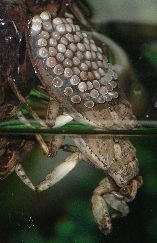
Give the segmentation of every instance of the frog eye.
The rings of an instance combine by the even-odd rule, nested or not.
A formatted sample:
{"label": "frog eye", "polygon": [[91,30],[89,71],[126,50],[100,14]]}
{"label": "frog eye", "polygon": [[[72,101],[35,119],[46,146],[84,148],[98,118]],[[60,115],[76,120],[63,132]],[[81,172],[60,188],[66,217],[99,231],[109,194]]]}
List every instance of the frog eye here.
{"label": "frog eye", "polygon": [[53,19],[49,12],[42,12],[40,15],[34,16],[30,24],[30,31],[29,40],[32,58],[35,66],[36,66],[43,83],[51,93],[60,101],[66,100],[73,106],[88,109],[94,107],[94,105],[109,102],[118,97],[118,93],[116,89],[117,85],[117,74],[112,65],[108,61],[101,48],[97,46],[94,40],[90,38],[87,34],[81,31],[79,26],[74,24],[72,18],[63,18],[57,17]]}

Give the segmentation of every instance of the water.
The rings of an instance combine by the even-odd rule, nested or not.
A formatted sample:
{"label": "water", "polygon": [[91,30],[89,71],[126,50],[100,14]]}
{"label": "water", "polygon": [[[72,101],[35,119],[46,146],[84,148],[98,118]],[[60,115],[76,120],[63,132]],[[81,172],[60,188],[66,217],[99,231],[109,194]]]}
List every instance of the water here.
{"label": "water", "polygon": [[[66,177],[52,188],[42,193],[34,193],[21,182],[14,172],[7,178],[1,182],[0,193],[0,242],[48,242],[59,243],[63,242],[90,243],[104,242],[110,243],[114,242],[119,243],[138,243],[142,242],[147,243],[153,243],[157,242],[157,210],[156,206],[157,202],[157,165],[156,161],[157,155],[157,114],[156,110],[157,90],[156,75],[157,59],[156,52],[157,48],[156,37],[156,20],[152,14],[153,10],[157,8],[155,1],[141,1],[140,6],[138,1],[129,2],[127,7],[125,1],[115,1],[113,0],[108,3],[104,1],[99,1],[94,5],[95,0],[89,2],[93,11],[94,17],[92,18],[98,31],[108,36],[124,49],[128,56],[118,47],[113,46],[120,55],[117,58],[117,63],[124,62],[127,71],[121,76],[121,84],[124,88],[126,94],[133,107],[134,112],[141,127],[130,130],[102,130],[87,126],[73,123],[57,129],[43,129],[37,124],[30,120],[34,128],[28,128],[15,117],[10,121],[6,121],[0,124],[0,133],[4,135],[16,136],[17,140],[21,135],[27,135],[29,138],[40,132],[42,134],[66,134],[66,138],[65,143],[72,143],[70,135],[91,134],[94,140],[94,135],[98,136],[113,136],[124,135],[129,137],[136,149],[139,162],[140,173],[143,177],[144,185],[138,192],[135,200],[129,204],[130,210],[130,214],[126,217],[118,219],[113,222],[113,230],[110,236],[104,236],[99,230],[94,221],[91,208],[91,200],[92,192],[104,176],[100,170],[96,169],[88,163],[81,161],[73,171]],[[27,173],[35,184],[39,183],[47,174],[51,169],[55,167],[67,157],[69,153],[60,151],[56,158],[46,158],[37,144],[32,151],[26,155],[23,165]],[[32,95],[27,99],[35,105],[39,102],[38,97]],[[47,104],[47,97],[43,97],[43,101],[42,106],[46,108]],[[126,60],[130,62],[132,66],[130,70],[126,64]],[[27,117],[29,113],[23,108],[20,108]],[[40,107],[36,106],[40,114]],[[100,12],[104,7],[104,12]],[[40,115],[44,117],[45,113]],[[105,10],[108,14],[104,14]]]}

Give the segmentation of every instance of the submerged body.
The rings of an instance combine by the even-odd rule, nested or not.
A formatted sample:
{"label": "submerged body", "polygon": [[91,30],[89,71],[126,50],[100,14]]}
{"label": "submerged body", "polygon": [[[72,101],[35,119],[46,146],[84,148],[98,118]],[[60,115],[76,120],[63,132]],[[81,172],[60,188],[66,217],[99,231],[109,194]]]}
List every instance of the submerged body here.
{"label": "submerged body", "polygon": [[[133,129],[136,123],[131,106],[128,101],[122,99],[117,82],[118,75],[114,66],[108,62],[101,48],[96,45],[95,41],[88,37],[86,33],[81,32],[80,27],[73,24],[73,20],[69,18],[52,18],[49,12],[44,12],[39,15],[34,16],[32,20],[29,24],[29,35],[28,39],[29,43],[31,60],[41,82],[47,92],[49,93],[50,97],[56,100],[49,108],[51,111],[56,109],[56,105],[63,107],[68,116],[73,118],[78,122],[92,125],[98,128],[127,129]],[[141,179],[138,175],[138,161],[136,157],[136,150],[129,140],[125,137],[98,137],[82,136],[73,138],[77,148],[67,147],[65,149],[74,153],[74,154],[56,169],[47,176],[36,188],[37,191],[45,190],[56,183],[68,173],[77,163],[81,159],[88,161],[105,172],[106,177],[95,190],[92,199],[93,211],[96,221],[103,232],[107,235],[111,230],[111,217],[116,217],[120,215],[126,215],[129,211],[127,203],[135,198],[137,190],[141,185]],[[117,213],[109,215],[108,206],[115,209]],[[57,117],[50,117],[55,120]]]}
{"label": "submerged body", "polygon": [[[44,121],[44,126],[56,126],[59,121],[62,125],[73,119],[79,122],[92,125],[98,128],[127,129],[133,129],[136,123],[131,107],[128,101],[122,98],[117,85],[118,75],[115,66],[109,63],[102,49],[85,33],[81,31],[79,26],[73,24],[72,18],[53,18],[49,12],[44,12],[33,17],[28,26],[27,43],[31,60],[35,70],[44,88],[48,93],[50,97],[50,103],[48,107],[47,118],[47,125]],[[136,150],[129,140],[125,137],[95,137],[93,138],[89,136],[73,137],[76,147],[72,146],[62,146],[63,139],[61,136],[53,137],[49,148],[40,135],[36,135],[37,139],[46,155],[50,156],[54,156],[60,148],[73,152],[66,160],[47,175],[45,179],[38,185],[34,186],[23,169],[20,163],[14,166],[17,174],[26,185],[35,191],[42,191],[47,189],[59,181],[73,169],[81,159],[86,160],[104,172],[105,178],[95,190],[92,198],[93,212],[97,223],[102,231],[106,234],[110,233],[112,225],[111,218],[127,214],[129,210],[127,203],[135,198],[137,190],[141,185],[141,180],[138,174],[138,161],[136,157]],[[62,115],[58,116],[59,107],[63,107],[64,111]],[[31,127],[30,123],[20,115],[19,118]],[[115,209],[116,213],[109,213],[109,207]],[[29,109],[32,113],[34,118],[38,117]]]}

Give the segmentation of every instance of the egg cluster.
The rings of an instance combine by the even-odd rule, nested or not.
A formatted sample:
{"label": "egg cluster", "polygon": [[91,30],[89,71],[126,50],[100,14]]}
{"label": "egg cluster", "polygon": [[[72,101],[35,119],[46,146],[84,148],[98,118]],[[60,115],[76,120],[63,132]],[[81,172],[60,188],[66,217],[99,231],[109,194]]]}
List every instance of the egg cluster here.
{"label": "egg cluster", "polygon": [[114,90],[117,85],[117,74],[112,64],[108,63],[106,56],[103,53],[101,48],[96,46],[94,40],[88,37],[86,33],[80,31],[80,27],[73,24],[73,20],[70,18],[59,18],[59,17],[52,19],[50,14],[47,12],[42,12],[41,14],[33,17],[30,30],[31,32],[30,36],[33,40],[36,57],[43,59],[44,68],[52,75],[52,85],[63,92],[66,97],[73,103],[78,104],[82,104],[88,108],[92,108],[95,103],[104,103],[118,97],[118,93]]}

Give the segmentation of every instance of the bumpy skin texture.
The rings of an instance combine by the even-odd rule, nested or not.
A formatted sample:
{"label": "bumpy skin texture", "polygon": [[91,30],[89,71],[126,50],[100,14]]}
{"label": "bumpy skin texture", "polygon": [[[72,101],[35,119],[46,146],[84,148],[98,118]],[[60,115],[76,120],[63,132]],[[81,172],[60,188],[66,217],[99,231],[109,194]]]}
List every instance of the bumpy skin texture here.
{"label": "bumpy skin texture", "polygon": [[[82,138],[73,138],[76,144],[79,148],[81,152],[85,155],[85,157],[97,167],[101,168],[105,172],[111,176],[119,187],[123,187],[132,179],[138,175],[138,161],[136,157],[136,150],[130,141],[125,137],[98,137],[82,136]],[[110,109],[103,109],[104,114],[109,114],[105,116],[107,121],[110,121],[110,124],[114,123],[116,120],[115,121],[111,114],[114,110],[114,116],[119,117],[118,121],[121,121],[124,114],[130,118],[134,122],[134,117],[132,113],[131,106],[128,106],[129,103],[126,101],[120,104],[117,99],[117,106],[115,103],[114,107],[110,106]],[[119,123],[119,128],[123,129],[123,127],[127,128],[124,123]],[[102,113],[97,112],[96,120],[100,120],[98,115],[102,116]],[[128,128],[132,128],[133,122],[131,125],[127,124]],[[117,126],[114,124],[113,126],[116,130]],[[126,107],[125,114],[122,110],[124,111],[124,107]],[[92,121],[95,120],[93,115]]]}
{"label": "bumpy skin texture", "polygon": [[[42,84],[49,94],[51,98],[55,98],[59,102],[57,106],[61,106],[78,122],[94,125],[99,128],[126,129],[132,129],[136,123],[129,102],[122,98],[116,83],[118,77],[114,67],[107,60],[101,48],[96,45],[86,34],[81,32],[79,26],[73,25],[71,19],[57,18],[53,23],[53,27],[51,29],[50,14],[45,12],[41,16],[34,17],[34,22],[29,24],[30,31],[28,34],[29,45],[28,46],[32,62],[35,69]],[[4,177],[16,167],[16,172],[23,182],[34,191],[42,191],[47,189],[55,184],[71,171],[77,164],[79,160],[83,159],[88,161],[105,172],[106,177],[95,190],[92,198],[93,212],[97,223],[102,231],[106,234],[110,233],[112,226],[111,219],[121,215],[125,216],[129,211],[127,203],[135,198],[137,190],[140,186],[140,180],[138,176],[138,162],[136,158],[136,152],[132,144],[125,137],[103,137],[93,138],[86,136],[79,137],[74,137],[73,139],[77,147],[72,149],[73,154],[67,157],[65,161],[51,172],[47,176],[39,185],[34,186],[25,173],[20,162],[19,154],[30,150],[30,143],[22,139],[18,142],[7,137],[2,137],[0,140],[1,145],[0,154],[2,161],[0,168],[0,176]],[[20,37],[15,30],[15,26],[7,20],[6,24],[10,27],[9,31],[9,35],[14,36],[11,43],[9,44],[13,51],[7,64],[7,69],[5,78],[12,74],[15,66],[11,62],[13,55],[17,56],[17,50],[19,50]],[[65,45],[70,45],[69,47],[72,52],[71,57],[76,57],[76,50],[78,47],[77,57],[72,63],[69,59],[61,63],[61,58],[67,49]],[[56,40],[49,38],[55,27],[62,36],[61,43],[56,44]],[[57,64],[54,55],[54,51],[61,54]],[[12,112],[17,106],[13,99],[11,103],[12,107],[10,114],[11,117]],[[109,213],[108,206],[116,210],[117,213]],[[2,99],[1,103],[5,105],[0,108],[5,110],[8,106]],[[71,32],[69,44],[66,36],[67,32]],[[47,32],[42,36],[37,36],[41,30]],[[32,1],[28,1],[28,9],[31,10]],[[41,145],[46,146],[39,135],[38,135]],[[53,17],[57,14],[57,7],[56,10],[51,12]],[[18,21],[15,16],[14,21],[18,28]],[[47,58],[48,48],[58,45],[50,50]],[[23,34],[23,28],[18,31]],[[48,35],[48,41],[44,40]],[[75,35],[75,43],[72,41]],[[58,143],[57,150],[60,144],[60,140]],[[12,3],[18,3],[17,1],[12,1]],[[72,93],[69,96],[69,89]],[[79,82],[77,83],[78,77],[79,73]],[[24,0],[19,3],[23,4]],[[44,37],[41,41],[40,37]],[[93,87],[96,83],[97,87]],[[60,24],[64,25],[58,26]]]}
{"label": "bumpy skin texture", "polygon": [[[35,16],[29,26],[29,43],[31,60],[43,85],[51,97],[55,97],[61,107],[77,121],[87,124],[91,124],[98,128],[110,129],[133,129],[136,125],[136,121],[130,104],[127,100],[123,99],[119,89],[117,89],[115,83],[117,76],[113,66],[109,63],[101,49],[97,47],[93,41],[80,31],[78,27],[73,24],[72,20],[61,18],[51,19],[50,14],[44,12],[39,16]],[[138,175],[138,161],[136,157],[136,150],[127,137],[98,137],[82,136],[80,137],[72,137],[77,147],[76,151],[81,153],[77,159],[81,158],[88,161],[105,172],[106,177],[95,190],[92,198],[93,212],[96,221],[102,231],[106,234],[110,233],[112,228],[111,218],[128,215],[129,209],[127,203],[131,201],[135,198],[137,190],[141,185],[141,179]],[[49,176],[37,187],[39,191],[44,190],[53,185],[53,175]],[[70,60],[63,62],[66,57],[67,50],[70,51]],[[95,79],[98,86],[94,89],[94,93],[88,90],[93,90]],[[109,206],[117,212],[109,214]],[[87,94],[89,102],[87,106],[86,99],[82,94]],[[73,60],[76,56],[81,59],[77,63]],[[57,54],[61,54],[62,60],[57,59]],[[81,73],[85,67],[86,71],[82,77]],[[88,86],[88,81],[93,84],[92,88]],[[81,42],[78,42],[78,36],[81,36]],[[74,68],[78,69],[76,75]],[[70,39],[66,36],[70,33]],[[70,151],[74,152],[75,148]],[[72,38],[76,35],[76,39]],[[82,55],[79,51],[83,51]],[[66,69],[68,65],[68,73]],[[69,93],[67,94],[67,87]]]}

